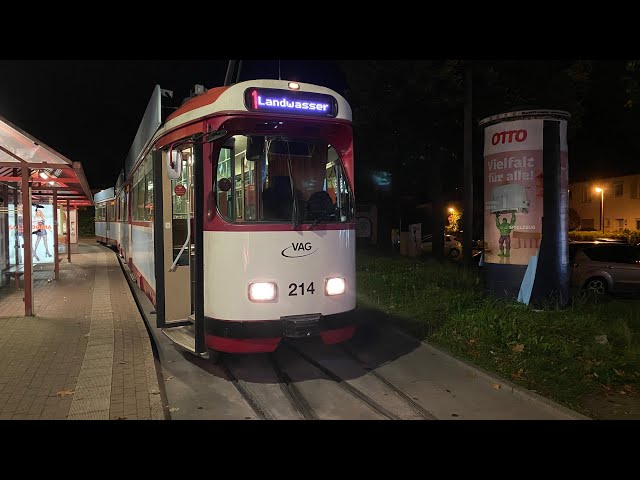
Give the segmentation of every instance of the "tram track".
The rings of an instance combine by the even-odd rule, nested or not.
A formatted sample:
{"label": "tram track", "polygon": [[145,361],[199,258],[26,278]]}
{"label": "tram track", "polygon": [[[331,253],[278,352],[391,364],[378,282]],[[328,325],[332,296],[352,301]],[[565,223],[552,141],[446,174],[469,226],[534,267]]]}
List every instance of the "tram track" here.
{"label": "tram track", "polygon": [[361,365],[361,366],[365,371],[373,376],[391,390],[408,405],[413,410],[425,420],[437,420],[437,417],[418,403],[407,394],[370,366],[356,355],[346,343],[339,346],[348,356]]}
{"label": "tram track", "polygon": [[222,358],[218,364],[227,378],[232,384],[254,412],[260,420],[273,420],[274,418],[269,412],[267,408],[263,406],[261,401],[244,386],[243,381],[237,378],[229,367],[224,358]]}
{"label": "tram track", "polygon": [[291,404],[298,413],[306,420],[317,420],[318,416],[302,393],[286,372],[283,369],[280,363],[274,354],[270,354],[269,357],[270,362],[280,382],[280,387]]}
{"label": "tram track", "polygon": [[303,352],[294,347],[287,345],[287,348],[294,352],[307,362],[319,370],[332,380],[341,388],[365,404],[375,412],[384,417],[391,420],[399,420],[400,417],[387,409],[359,389],[351,385],[337,374],[327,368]]}
{"label": "tram track", "polygon": [[[321,371],[335,382],[342,388],[366,404],[377,413],[391,420],[399,420],[403,418],[382,405],[370,396],[360,389],[354,386],[339,375],[295,346],[289,344],[285,346],[294,352],[306,361]],[[423,407],[390,381],[370,367],[367,363],[363,361],[348,347],[344,345],[339,345],[340,349],[351,359],[355,362],[368,374],[369,374],[387,388],[412,410],[419,419],[428,420],[435,420],[438,418]]]}
{"label": "tram track", "polygon": [[260,420],[292,419],[314,420],[323,419],[346,419],[435,420],[435,416],[395,385],[368,365],[346,346],[336,346],[329,350],[320,350],[319,357],[285,341],[276,352],[258,356],[224,356],[218,364],[224,374]]}

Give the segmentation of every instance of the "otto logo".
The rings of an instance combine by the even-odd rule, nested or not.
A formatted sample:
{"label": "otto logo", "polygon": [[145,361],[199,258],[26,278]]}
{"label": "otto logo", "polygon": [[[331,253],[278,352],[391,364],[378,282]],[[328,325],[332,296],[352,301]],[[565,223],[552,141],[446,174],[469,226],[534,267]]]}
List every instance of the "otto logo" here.
{"label": "otto logo", "polygon": [[520,142],[524,142],[527,137],[527,131],[523,129],[519,130],[516,130],[500,132],[495,133],[492,137],[492,144],[496,145],[499,143],[505,144],[506,143],[512,143],[513,141]]}
{"label": "otto logo", "polygon": [[295,258],[307,256],[313,254],[317,249],[313,250],[313,248],[310,242],[303,243],[302,241],[297,243],[291,243],[291,245],[282,250],[281,255],[285,257],[291,258]]}

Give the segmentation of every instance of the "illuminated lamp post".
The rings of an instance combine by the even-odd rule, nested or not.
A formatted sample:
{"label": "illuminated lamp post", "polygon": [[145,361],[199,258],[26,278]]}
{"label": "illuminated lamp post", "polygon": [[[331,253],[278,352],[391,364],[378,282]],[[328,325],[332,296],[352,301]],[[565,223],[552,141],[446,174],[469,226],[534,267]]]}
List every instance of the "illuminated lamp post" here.
{"label": "illuminated lamp post", "polygon": [[604,202],[603,197],[604,193],[604,189],[600,187],[596,187],[595,190],[596,192],[601,194],[601,203],[600,216],[601,228],[603,235],[604,233],[604,226],[605,228],[604,218],[603,213],[604,215]]}

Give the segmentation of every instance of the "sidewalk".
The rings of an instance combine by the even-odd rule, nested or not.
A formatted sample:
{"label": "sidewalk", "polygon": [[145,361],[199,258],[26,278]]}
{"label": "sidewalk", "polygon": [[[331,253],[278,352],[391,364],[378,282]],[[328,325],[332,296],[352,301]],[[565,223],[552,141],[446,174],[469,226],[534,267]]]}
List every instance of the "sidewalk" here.
{"label": "sidewalk", "polygon": [[0,419],[164,419],[154,359],[147,331],[135,304],[115,254],[101,247],[92,239],[84,239],[79,245],[79,253],[72,255],[72,263],[67,263],[66,258],[60,263],[60,280],[53,280],[53,269],[34,267],[34,317],[24,317],[23,291],[15,289],[14,283],[0,288]]}

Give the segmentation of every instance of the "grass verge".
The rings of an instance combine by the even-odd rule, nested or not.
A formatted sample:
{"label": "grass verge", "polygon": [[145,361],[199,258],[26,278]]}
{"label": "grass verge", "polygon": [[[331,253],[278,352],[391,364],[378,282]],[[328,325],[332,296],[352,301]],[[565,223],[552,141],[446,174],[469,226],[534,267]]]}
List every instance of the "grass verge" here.
{"label": "grass verge", "polygon": [[477,270],[465,271],[460,264],[449,262],[440,263],[432,259],[381,256],[371,249],[357,253],[357,284],[359,305],[382,310],[397,324],[417,337],[444,347],[453,353],[516,383],[588,415],[582,399],[605,390],[634,396],[640,387],[640,301],[596,297],[583,292],[574,292],[570,308],[536,311],[515,301],[497,299],[485,293]]}

